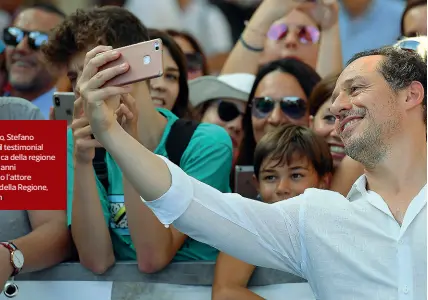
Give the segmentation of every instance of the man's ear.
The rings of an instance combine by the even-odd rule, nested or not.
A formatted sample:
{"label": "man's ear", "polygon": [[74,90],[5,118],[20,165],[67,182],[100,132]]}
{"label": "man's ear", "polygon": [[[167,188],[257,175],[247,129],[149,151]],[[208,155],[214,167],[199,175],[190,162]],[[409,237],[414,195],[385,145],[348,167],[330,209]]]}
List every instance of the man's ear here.
{"label": "man's ear", "polygon": [[407,89],[407,97],[405,103],[405,108],[409,110],[423,103],[424,97],[425,97],[425,93],[423,85],[419,82],[415,81],[413,81]]}
{"label": "man's ear", "polygon": [[253,182],[253,186],[254,186],[258,194],[259,192],[260,194],[260,184],[258,180],[255,175],[254,173],[252,177]]}
{"label": "man's ear", "polygon": [[326,190],[330,189],[331,184],[332,180],[332,173],[328,173],[326,174],[320,178],[320,180],[318,188],[321,189],[326,189]]}

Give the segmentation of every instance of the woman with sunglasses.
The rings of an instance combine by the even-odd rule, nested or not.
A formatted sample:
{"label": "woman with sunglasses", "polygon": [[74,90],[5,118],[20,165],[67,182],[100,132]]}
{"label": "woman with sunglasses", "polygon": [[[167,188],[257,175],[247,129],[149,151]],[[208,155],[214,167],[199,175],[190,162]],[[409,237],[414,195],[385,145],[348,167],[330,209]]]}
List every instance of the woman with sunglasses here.
{"label": "woman with sunglasses", "polygon": [[188,97],[189,93],[187,79],[187,69],[186,60],[183,52],[179,46],[170,35],[163,31],[153,29],[149,29],[149,35],[151,39],[161,38],[163,45],[163,62],[164,72],[162,76],[150,80],[151,96],[155,105],[167,109],[171,111],[180,118],[187,118],[191,116],[191,112],[189,108],[189,102]]}
{"label": "woman with sunglasses", "polygon": [[169,35],[173,37],[175,41],[180,47],[184,54],[186,58],[188,73],[188,80],[191,80],[201,76],[209,75],[207,60],[206,56],[197,40],[190,34],[186,32],[173,30],[173,29],[165,30]]}
{"label": "woman with sunglasses", "polygon": [[252,165],[255,147],[258,141],[268,132],[283,124],[291,123],[296,125],[309,126],[309,97],[315,85],[320,81],[320,77],[311,67],[300,61],[295,59],[282,59],[263,66],[258,73],[251,91],[245,112],[243,118],[243,125],[244,137],[241,145],[237,162],[238,165]]}
{"label": "woman with sunglasses", "polygon": [[223,68],[222,73],[248,73],[255,74],[259,65],[275,60],[285,58],[293,58],[301,60],[316,70],[322,77],[342,70],[342,59],[338,20],[338,0],[320,1],[272,0],[264,0],[247,24],[245,29]]}
{"label": "woman with sunglasses", "polygon": [[247,100],[254,82],[255,76],[251,74],[228,74],[217,77],[213,76],[203,76],[193,80],[189,81],[190,101],[196,113],[198,119],[202,122],[216,124],[224,128],[229,134],[232,140],[234,158],[233,164],[238,156],[238,150],[243,138],[242,123],[242,116],[244,113]]}

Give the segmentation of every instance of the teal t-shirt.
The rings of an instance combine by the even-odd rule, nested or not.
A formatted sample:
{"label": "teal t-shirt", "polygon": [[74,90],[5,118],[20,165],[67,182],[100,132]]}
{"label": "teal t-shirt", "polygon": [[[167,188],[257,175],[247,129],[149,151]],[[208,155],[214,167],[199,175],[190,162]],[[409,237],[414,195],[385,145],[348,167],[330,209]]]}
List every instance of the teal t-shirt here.
{"label": "teal t-shirt", "polygon": [[[229,182],[232,160],[232,144],[229,136],[223,128],[213,124],[201,123],[195,131],[181,159],[180,166],[187,174],[223,192],[230,192]],[[106,158],[109,181],[109,191],[106,191],[100,181],[96,179],[97,187],[106,222],[110,229],[115,256],[119,260],[136,260],[136,252],[128,229],[126,216],[122,219],[115,218],[124,208],[124,202],[122,172],[108,152]],[[218,253],[216,249],[187,237],[185,242],[172,261],[207,260],[215,260]],[[71,215],[74,178],[73,155],[73,141],[71,129],[67,135],[68,144],[68,159],[67,182],[68,224],[71,224]],[[154,153],[168,158],[165,146],[172,125],[178,118],[170,111],[163,109],[158,109],[168,120],[167,124],[160,142]]]}

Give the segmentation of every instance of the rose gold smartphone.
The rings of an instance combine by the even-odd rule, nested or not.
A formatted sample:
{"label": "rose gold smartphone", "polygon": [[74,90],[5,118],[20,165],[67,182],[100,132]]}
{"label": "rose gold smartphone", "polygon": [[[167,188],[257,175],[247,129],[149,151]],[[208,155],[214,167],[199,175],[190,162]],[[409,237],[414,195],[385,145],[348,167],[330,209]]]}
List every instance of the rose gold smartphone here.
{"label": "rose gold smartphone", "polygon": [[120,48],[114,49],[122,54],[118,59],[107,64],[100,68],[100,71],[106,69],[119,65],[126,62],[131,66],[126,73],[119,75],[107,82],[104,86],[121,86],[153,78],[163,76],[162,43],[161,38],[152,40],[132,45]]}

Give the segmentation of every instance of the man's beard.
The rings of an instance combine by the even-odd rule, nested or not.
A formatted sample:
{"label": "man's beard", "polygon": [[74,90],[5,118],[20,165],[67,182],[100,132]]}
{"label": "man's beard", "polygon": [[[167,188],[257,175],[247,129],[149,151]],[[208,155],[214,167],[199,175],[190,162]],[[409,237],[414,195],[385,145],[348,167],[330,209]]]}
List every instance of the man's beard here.
{"label": "man's beard", "polygon": [[21,78],[23,77],[19,75],[18,76],[14,75],[10,76],[10,78],[9,82],[13,89],[20,92],[36,92],[36,91],[44,89],[45,86],[47,86],[49,81],[47,77],[47,74],[43,75],[39,73],[35,76],[25,78]]}
{"label": "man's beard", "polygon": [[387,154],[389,148],[386,139],[396,130],[398,122],[394,120],[385,122],[381,124],[374,122],[372,118],[368,115],[366,115],[368,125],[367,126],[362,133],[357,133],[356,137],[350,137],[346,140],[344,140],[345,152],[348,156],[364,165],[366,169],[374,169],[379,163],[383,161]]}

